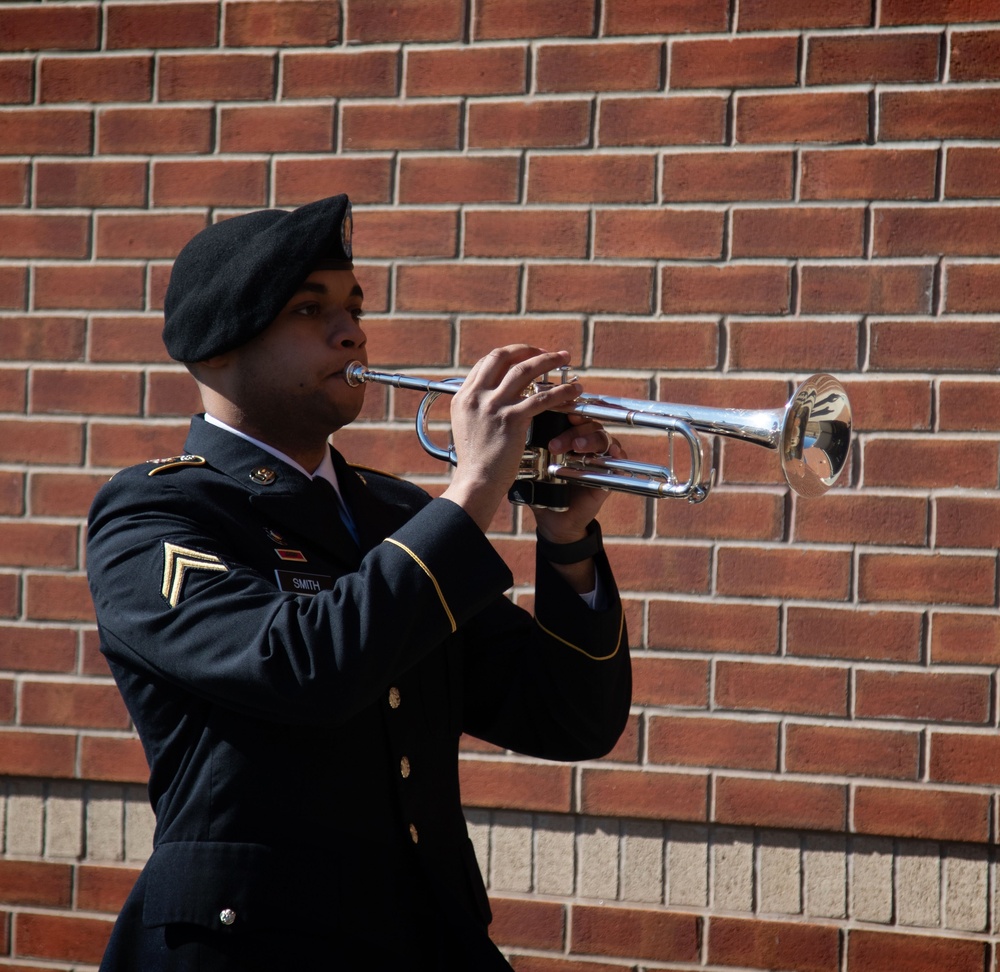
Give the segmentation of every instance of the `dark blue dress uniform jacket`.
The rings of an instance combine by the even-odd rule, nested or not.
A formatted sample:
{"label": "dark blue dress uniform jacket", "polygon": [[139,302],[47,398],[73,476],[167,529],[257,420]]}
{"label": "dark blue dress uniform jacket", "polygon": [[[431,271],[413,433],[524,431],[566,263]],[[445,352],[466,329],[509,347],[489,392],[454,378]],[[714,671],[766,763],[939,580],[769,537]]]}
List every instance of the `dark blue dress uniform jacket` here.
{"label": "dark blue dress uniform jacket", "polygon": [[351,467],[334,451],[340,487],[360,531],[359,551],[305,477],[252,444],[195,417],[186,449],[195,457],[136,466],[116,474],[95,498],[89,525],[88,568],[104,652],[135,723],[151,768],[149,791],[156,818],[154,850],[116,926],[104,969],[131,969],[141,953],[142,972],[176,967],[135,945],[152,929],[205,933],[218,942],[286,941],[317,969],[353,968],[334,962],[340,941],[446,939],[456,968],[509,968],[487,938],[489,906],[462,815],[456,753],[462,731],[528,755],[565,761],[599,757],[616,744],[630,704],[630,669],[621,605],[603,553],[598,558],[607,608],[592,611],[542,559],[537,564],[535,619],[503,596],[513,577],[482,533],[460,508],[393,477]]}

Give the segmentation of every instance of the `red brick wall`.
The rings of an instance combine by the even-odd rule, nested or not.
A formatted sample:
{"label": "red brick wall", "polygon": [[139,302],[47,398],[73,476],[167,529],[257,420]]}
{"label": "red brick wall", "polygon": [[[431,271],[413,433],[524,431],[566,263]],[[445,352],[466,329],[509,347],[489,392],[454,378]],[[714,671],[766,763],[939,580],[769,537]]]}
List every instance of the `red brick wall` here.
{"label": "red brick wall", "polygon": [[[616,827],[697,825],[710,843],[722,834],[837,838],[850,848],[934,846],[984,861],[982,927],[902,926],[895,896],[883,921],[766,915],[759,887],[745,916],[726,915],[714,890],[700,906],[589,899],[579,882],[570,894],[497,894],[496,934],[524,972],[616,969],[645,961],[848,972],[981,969],[993,961],[1000,750],[997,723],[1000,382],[1000,2],[992,0],[197,0],[155,2],[0,2],[0,764],[10,807],[36,792],[44,807],[69,786],[91,821],[91,800],[133,797],[146,766],[98,651],[82,562],[84,517],[96,486],[121,465],[179,452],[195,392],[159,344],[162,299],[173,255],[191,235],[219,215],[350,193],[373,363],[429,373],[459,371],[492,346],[517,339],[570,348],[590,391],[720,406],[778,408],[801,377],[821,369],[841,376],[854,402],[857,431],[851,465],[840,486],[819,501],[789,496],[772,453],[737,441],[719,447],[719,488],[702,506],[614,497],[605,518],[610,552],[625,591],[635,657],[635,710],[626,737],[607,760],[571,767],[532,762],[469,744],[463,767],[466,802],[488,830],[516,818],[531,828],[599,819]],[[0,968],[94,965],[138,861],[101,857],[85,839],[75,857],[11,840],[11,813],[0,871]],[[409,431],[415,396],[372,387],[363,420],[338,438],[348,455],[440,487],[445,474]],[[507,512],[494,525],[520,585],[530,584],[530,540]],[[622,433],[634,455],[663,455],[659,438]]]}

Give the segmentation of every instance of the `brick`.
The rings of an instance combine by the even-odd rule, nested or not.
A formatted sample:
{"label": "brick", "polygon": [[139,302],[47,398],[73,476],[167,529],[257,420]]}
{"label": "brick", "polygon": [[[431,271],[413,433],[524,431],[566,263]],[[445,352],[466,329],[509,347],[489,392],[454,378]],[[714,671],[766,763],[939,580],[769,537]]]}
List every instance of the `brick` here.
{"label": "brick", "polygon": [[693,914],[674,913],[657,910],[577,904],[573,906],[570,945],[574,953],[632,957],[656,961],[695,962],[699,960],[703,918]]}
{"label": "brick", "polygon": [[476,203],[499,202],[516,203],[520,195],[520,160],[512,156],[438,157],[407,158],[400,160],[398,182],[398,201],[403,204]]}
{"label": "brick", "polygon": [[846,716],[848,712],[848,669],[795,664],[719,660],[716,666],[714,694],[715,704],[718,708],[831,716]]}
{"label": "brick", "polygon": [[647,819],[700,822],[706,820],[708,809],[708,776],[700,773],[680,773],[654,772],[648,768],[643,770],[617,770],[584,768],[581,773],[580,812],[594,815],[632,817]]}
{"label": "brick", "polygon": [[794,36],[739,37],[725,40],[678,40],[671,44],[669,82],[670,89],[699,88],[785,87],[797,85],[799,40]]}
{"label": "brick", "polygon": [[93,422],[91,429],[89,445],[91,466],[117,468],[141,462],[156,456],[171,456],[183,451],[183,445],[187,429],[187,423],[166,424],[107,422]]}
{"label": "brick", "polygon": [[709,717],[651,717],[648,724],[647,758],[650,762],[688,766],[719,767],[754,770],[778,771],[778,722],[747,722],[743,720]]}
{"label": "brick", "polygon": [[80,774],[84,779],[110,782],[144,784],[148,782],[149,773],[142,747],[137,738],[96,735],[83,735],[80,742]]}
{"label": "brick", "polygon": [[650,601],[649,606],[649,633],[650,647],[678,650],[764,654],[776,654],[779,642],[779,611],[775,606],[740,603],[727,603],[713,599],[709,601]]}
{"label": "brick", "polygon": [[78,259],[87,257],[90,243],[89,220],[82,216],[42,215],[33,213],[0,215],[0,257],[28,257],[46,259]]}
{"label": "brick", "polygon": [[403,311],[427,311],[434,312],[467,311],[510,313],[517,309],[519,274],[518,268],[513,266],[472,265],[400,266],[397,272],[397,309]]}
{"label": "brick", "polygon": [[1000,616],[994,614],[972,614],[935,611],[932,616],[930,646],[930,656],[933,663],[995,665],[1000,657]]}
{"label": "brick", "polygon": [[714,211],[682,209],[658,209],[654,210],[597,210],[594,237],[594,251],[597,258],[722,259],[723,253],[724,214]]}
{"label": "brick", "polygon": [[408,97],[447,96],[475,96],[524,94],[527,89],[527,49],[522,46],[487,47],[478,45],[459,49],[433,50],[411,49],[406,58],[406,92]]}
{"label": "brick", "polygon": [[333,149],[333,112],[330,106],[281,104],[264,106],[220,108],[219,135],[219,149],[224,152],[324,152]]}
{"label": "brick", "polygon": [[137,868],[128,867],[81,864],[77,866],[77,907],[82,910],[105,912],[116,915],[121,909],[140,872]]}
{"label": "brick", "polygon": [[845,389],[851,401],[854,418],[852,427],[855,432],[866,431],[930,431],[933,426],[933,385],[925,378],[912,380],[845,381]]}
{"label": "brick", "polygon": [[401,476],[420,475],[442,475],[443,468],[441,463],[427,455],[417,442],[410,429],[399,429],[387,434],[384,430],[376,433],[363,430],[358,426],[338,431],[339,447],[357,464],[387,471]]}
{"label": "brick", "polygon": [[457,256],[458,226],[455,212],[434,210],[430,211],[390,209],[382,211],[366,210],[362,216],[357,216],[354,242],[355,252],[363,252],[368,257],[438,257],[453,258]]}
{"label": "brick", "polygon": [[116,687],[111,684],[96,684],[25,680],[21,686],[19,715],[21,724],[31,726],[46,726],[100,729],[129,729],[130,718]]}
{"label": "brick", "polygon": [[138,215],[101,214],[97,216],[96,255],[99,259],[127,259],[174,258],[180,250],[192,237],[206,227],[206,218],[200,214],[145,214]]}
{"label": "brick", "polygon": [[146,414],[152,416],[188,416],[203,409],[196,386],[188,374],[175,372],[157,372],[149,374],[147,381],[147,397]]}
{"label": "brick", "polygon": [[767,921],[712,915],[709,920],[708,947],[707,961],[713,965],[736,966],[750,966],[761,969],[794,969],[798,972],[840,972],[840,930],[834,926],[791,922]]}
{"label": "brick", "polygon": [[789,269],[783,265],[750,265],[728,264],[724,266],[665,266],[661,272],[662,312],[668,314],[708,313],[757,314],[781,314],[790,312],[791,288]]}
{"label": "brick", "polygon": [[21,912],[16,915],[14,934],[19,955],[29,958],[58,960],[68,962],[99,964],[112,928],[112,921],[55,914]]}
{"label": "brick", "polygon": [[997,549],[1000,545],[1000,504],[994,499],[988,498],[953,496],[939,496],[935,500],[937,530],[936,545],[942,547],[957,547]]}
{"label": "brick", "polygon": [[80,465],[82,459],[83,440],[81,423],[67,422],[9,419],[0,421],[0,460],[13,463],[66,464]]}
{"label": "brick", "polygon": [[493,349],[511,342],[516,335],[517,339],[537,347],[548,347],[567,350],[571,353],[571,361],[580,361],[583,357],[583,328],[580,320],[573,318],[560,319],[556,318],[531,319],[522,317],[513,322],[508,318],[476,318],[464,319],[460,322],[458,358],[459,364],[469,366]]}
{"label": "brick", "polygon": [[467,806],[528,810],[538,812],[565,812],[570,809],[571,793],[571,768],[564,765],[543,764],[475,759],[461,759],[460,764],[460,776],[463,804]]}
{"label": "brick", "polygon": [[324,46],[334,44],[341,39],[340,4],[332,0],[286,0],[266,2],[228,2],[225,6],[225,22],[224,45],[232,47],[251,46]]}
{"label": "brick", "polygon": [[989,264],[973,264],[947,263],[945,270],[945,305],[944,309],[946,313],[979,313],[1000,311],[1000,299],[996,296],[998,292],[995,288],[1000,284],[1000,266]]}
{"label": "brick", "polygon": [[698,659],[646,656],[632,657],[633,681],[633,700],[636,705],[679,706],[706,708],[708,704],[709,669],[706,661]]}
{"label": "brick", "polygon": [[[391,50],[374,50],[348,51],[331,51],[302,53],[288,52],[281,60],[281,91],[284,98],[349,97],[391,97],[399,92],[399,53]],[[259,6],[255,3],[248,6]]]}
{"label": "brick", "polygon": [[106,362],[134,363],[141,362],[163,362],[169,360],[163,345],[161,336],[163,324],[162,317],[120,316],[107,317],[93,316],[90,325],[90,361],[95,363]]}
{"label": "brick", "polygon": [[121,161],[103,161],[48,162],[40,160],[35,162],[35,204],[41,207],[76,206],[101,207],[135,207],[145,205],[147,188],[147,165],[143,162]]}
{"label": "brick", "polygon": [[807,150],[802,152],[801,190],[803,199],[908,199],[929,200],[934,198],[938,160],[938,152],[928,149],[891,149],[866,147],[831,150]]}
{"label": "brick", "polygon": [[753,144],[783,142],[810,142],[849,143],[865,141],[868,137],[869,119],[869,107],[866,93],[833,91],[787,94],[737,95],[735,121],[736,141],[743,144]]}
{"label": "brick", "polygon": [[539,99],[528,102],[509,101],[489,102],[472,101],[468,107],[467,139],[470,148],[531,148],[586,147],[590,138],[592,108],[590,100],[553,100]]}
{"label": "brick", "polygon": [[0,474],[0,514],[7,516],[20,516],[25,512],[24,495],[25,476],[21,472],[9,471]]}
{"label": "brick", "polygon": [[996,213],[991,207],[949,207],[939,206],[930,211],[916,208],[894,209],[880,208],[875,210],[873,249],[873,255],[889,257],[944,254],[967,255],[991,255],[997,252],[1000,241],[996,229]]}
{"label": "brick", "polygon": [[699,546],[674,546],[658,545],[645,547],[641,559],[630,555],[635,547],[609,542],[607,548],[612,561],[616,564],[616,577],[625,590],[680,591],[686,593],[708,593],[710,564],[708,547]]}
{"label": "brick", "polygon": [[190,48],[215,47],[218,41],[219,6],[217,2],[171,2],[162,0],[154,5],[124,3],[107,5],[106,14],[107,49],[152,48]]}
{"label": "brick", "polygon": [[916,780],[920,771],[921,738],[917,732],[800,724],[786,726],[784,767],[788,772],[818,775],[854,776]]}
{"label": "brick", "polygon": [[847,787],[834,784],[720,776],[716,779],[714,821],[724,825],[770,827],[832,831],[841,831],[845,828],[847,808]]}
{"label": "brick", "polygon": [[633,41],[626,43],[605,42],[598,44],[554,44],[541,46],[536,50],[535,81],[538,92],[545,93],[592,91],[647,91],[660,89],[661,66],[664,56],[664,46],[660,43],[645,43]]}
{"label": "brick", "polygon": [[75,762],[76,736],[72,734],[47,732],[43,733],[32,732],[19,729],[0,729],[0,739],[4,743],[0,748],[0,770],[4,775],[32,777],[70,778],[74,776]]}
{"label": "brick", "polygon": [[883,26],[899,26],[929,23],[953,23],[972,22],[993,19],[998,12],[995,0],[933,0],[923,0],[916,5],[908,0],[883,0],[880,21]]}
{"label": "brick", "polygon": [[39,64],[39,100],[44,103],[81,102],[149,101],[152,93],[153,58],[148,55],[122,55],[100,56],[91,55],[84,57],[43,57]]}
{"label": "brick", "polygon": [[0,309],[25,310],[27,297],[27,273],[25,267],[6,267],[0,266]]}
{"label": "brick", "polygon": [[678,508],[664,508],[666,504],[657,504],[657,532],[658,536],[688,538],[758,540],[780,541],[784,534],[785,501],[780,494],[721,489],[713,491],[709,505],[678,504]]}
{"label": "brick", "polygon": [[9,412],[20,412],[26,410],[26,392],[27,370],[23,368],[0,368],[0,409]]}
{"label": "brick", "polygon": [[596,24],[594,0],[483,0],[476,4],[473,32],[473,40],[487,40],[525,38],[546,38],[564,36],[594,36]]}
{"label": "brick", "polygon": [[864,456],[866,486],[932,487],[957,487],[991,489],[996,487],[998,451],[995,443],[982,443],[972,440],[919,438],[879,439],[867,443]]}
{"label": "brick", "polygon": [[970,199],[993,198],[1000,198],[1000,149],[985,147],[954,146],[948,150],[945,170],[944,193],[946,198]]}
{"label": "brick", "polygon": [[94,623],[95,617],[85,575],[39,574],[25,575],[25,588],[26,618],[32,620]]}
{"label": "brick", "polygon": [[987,735],[951,732],[931,732],[930,739],[929,774],[932,781],[983,786],[995,786],[1000,783],[998,739],[992,732]]}
{"label": "brick", "polygon": [[801,269],[801,312],[806,313],[861,313],[882,314],[905,313],[922,314],[930,313],[933,271],[929,265],[883,265],[819,266],[807,265]]}
{"label": "brick", "polygon": [[159,101],[209,101],[270,100],[274,88],[275,58],[268,54],[196,54],[162,55],[159,59],[157,93]]}
{"label": "brick", "polygon": [[587,213],[575,211],[534,209],[519,209],[507,211],[490,210],[486,211],[465,210],[464,255],[468,257],[541,257],[572,259],[585,259],[588,251],[589,223]]}
{"label": "brick", "polygon": [[139,309],[143,306],[144,288],[144,273],[142,266],[123,264],[93,265],[95,264],[39,266],[35,271],[35,305],[37,309],[84,309],[91,310],[114,309]]}
{"label": "brick", "polygon": [[458,105],[453,103],[414,103],[393,105],[347,105],[342,110],[342,142],[345,150],[356,151],[421,149],[459,149],[460,110]]}
{"label": "brick", "polygon": [[873,369],[885,371],[951,371],[994,372],[1000,365],[1000,325],[994,321],[890,321],[872,322],[869,355],[870,365]]}
{"label": "brick", "polygon": [[929,522],[929,505],[926,498],[894,495],[886,496],[845,494],[835,491],[818,502],[801,501],[797,504],[793,537],[796,542],[873,544],[922,547],[927,543]]}
{"label": "brick", "polygon": [[[279,205],[299,205],[327,195],[333,187],[348,194],[354,204],[365,203],[386,203],[391,200],[393,164],[389,158],[354,158],[343,157],[312,159],[277,159],[274,164],[275,203]],[[359,221],[358,230],[363,232],[363,215],[358,213]]]}
{"label": "brick", "polygon": [[11,58],[0,61],[0,98],[4,105],[27,104],[33,102],[35,80],[34,63],[30,58]]}
{"label": "brick", "polygon": [[667,321],[606,320],[593,322],[593,363],[594,367],[627,369],[652,368],[667,368],[714,369],[719,365],[720,337],[716,322],[671,320]]}
{"label": "brick", "polygon": [[989,838],[989,796],[985,794],[938,790],[925,786],[920,788],[886,787],[859,785],[855,791],[853,812],[854,828],[857,833],[932,840],[984,842]]}
{"label": "brick", "polygon": [[28,174],[29,170],[27,163],[0,162],[0,205],[9,206],[21,206],[27,201]]}
{"label": "brick", "polygon": [[0,155],[31,155],[42,154],[77,155],[89,154],[92,149],[93,112],[88,109],[64,108],[11,108],[0,113]]}
{"label": "brick", "polygon": [[718,550],[718,594],[736,596],[802,598],[833,600],[846,600],[849,594],[851,569],[849,553],[839,551],[774,548],[732,547]]}
{"label": "brick", "polygon": [[598,143],[603,146],[639,146],[702,145],[722,144],[725,140],[727,99],[710,95],[669,95],[658,97],[621,98],[609,97],[601,100],[598,111]]}
{"label": "brick", "polygon": [[773,200],[786,201],[792,199],[792,152],[742,150],[735,148],[719,152],[707,151],[696,153],[666,153],[663,157],[662,197],[667,202]]}
{"label": "brick", "polygon": [[739,31],[755,31],[788,29],[862,27],[872,26],[872,8],[865,0],[837,0],[821,5],[811,5],[805,10],[797,0],[743,0],[740,10]]}
{"label": "brick", "polygon": [[[892,972],[904,968],[909,972],[940,972],[946,968],[949,972],[977,972],[986,967],[988,945],[982,941],[938,936],[889,933],[850,929],[847,939],[847,955],[851,972]],[[904,9],[911,9],[913,4],[907,4]]]}
{"label": "brick", "polygon": [[652,269],[644,267],[582,264],[539,264],[528,268],[527,309],[534,312],[630,313],[647,314],[652,310]]}
{"label": "brick", "polygon": [[13,566],[36,567],[72,568],[77,566],[78,532],[76,526],[22,522],[5,522],[0,525],[0,564]]}
{"label": "brick", "polygon": [[10,619],[20,616],[21,607],[19,581],[17,574],[9,574],[0,574],[0,617]]}
{"label": "brick", "polygon": [[729,368],[737,370],[769,370],[776,369],[793,372],[806,370],[837,373],[856,369],[858,365],[859,345],[858,324],[854,321],[820,321],[779,319],[774,320],[729,321]]}
{"label": "brick", "polygon": [[64,4],[56,6],[37,5],[17,7],[9,6],[0,10],[0,51],[93,50],[99,46],[99,10],[94,4]]}
{"label": "brick", "polygon": [[935,722],[985,723],[989,720],[990,681],[988,675],[929,671],[883,671],[866,669],[856,672],[855,716],[862,718],[898,718]]}
{"label": "brick", "polygon": [[[230,159],[222,160],[207,159],[184,161],[158,161],[153,164],[152,196],[153,206],[230,206],[263,207],[267,201],[267,164],[257,160]],[[135,219],[157,219],[148,215]],[[169,217],[159,216],[160,221]]]}
{"label": "brick", "polygon": [[1000,79],[997,67],[997,58],[1000,51],[1000,30],[975,30],[973,31],[954,31],[950,36],[948,59],[949,69],[948,74],[950,81],[959,82],[991,81]]}
{"label": "brick", "polygon": [[647,155],[609,155],[589,156],[563,155],[535,155],[530,159],[527,178],[527,197],[529,202],[553,203],[588,202],[652,202],[655,194],[655,158]]}
{"label": "brick", "polygon": [[72,904],[72,887],[73,869],[71,865],[50,862],[19,860],[5,860],[0,863],[0,893],[5,903],[25,906],[67,908]]}
{"label": "brick", "polygon": [[85,517],[96,492],[107,480],[107,475],[95,474],[52,472],[39,472],[31,477],[29,494],[32,513],[41,516]]}
{"label": "brick", "polygon": [[734,258],[783,256],[794,257],[861,257],[864,253],[864,212],[861,208],[805,207],[798,206],[793,208],[737,209],[732,214],[732,254]]}
{"label": "brick", "polygon": [[983,89],[949,89],[917,91],[885,92],[879,95],[879,138],[883,141],[962,138],[995,138],[1000,130],[1000,120],[997,113],[1000,108],[1000,92],[987,88]]}
{"label": "brick", "polygon": [[100,111],[98,117],[98,149],[101,153],[118,154],[146,154],[165,153],[176,154],[209,153],[213,146],[213,109],[188,107],[152,107],[148,108],[107,108]]}
{"label": "brick", "polygon": [[940,33],[893,33],[882,36],[856,34],[811,37],[808,42],[806,61],[806,83],[820,85],[884,83],[933,82],[939,79],[939,61]]}
{"label": "brick", "polygon": [[465,4],[460,0],[424,0],[417,2],[410,0],[348,0],[346,14],[347,27],[346,38],[349,43],[428,42],[459,41],[465,29]]}
{"label": "brick", "polygon": [[490,938],[502,946],[538,949],[559,949],[564,939],[566,922],[565,906],[556,902],[492,897],[490,902],[493,918],[490,927]]}

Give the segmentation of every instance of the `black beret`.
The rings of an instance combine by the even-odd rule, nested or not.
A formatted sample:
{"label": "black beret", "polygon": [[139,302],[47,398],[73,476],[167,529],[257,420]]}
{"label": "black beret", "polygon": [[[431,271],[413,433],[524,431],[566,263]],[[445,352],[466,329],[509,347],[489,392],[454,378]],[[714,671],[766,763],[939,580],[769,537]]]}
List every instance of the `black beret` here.
{"label": "black beret", "polygon": [[197,362],[236,348],[266,329],[309,274],[317,269],[352,269],[352,222],[350,201],[345,193],[313,202],[292,211],[263,210],[227,219],[204,229],[186,244],[174,262],[165,298],[164,344],[171,357],[182,362]]}

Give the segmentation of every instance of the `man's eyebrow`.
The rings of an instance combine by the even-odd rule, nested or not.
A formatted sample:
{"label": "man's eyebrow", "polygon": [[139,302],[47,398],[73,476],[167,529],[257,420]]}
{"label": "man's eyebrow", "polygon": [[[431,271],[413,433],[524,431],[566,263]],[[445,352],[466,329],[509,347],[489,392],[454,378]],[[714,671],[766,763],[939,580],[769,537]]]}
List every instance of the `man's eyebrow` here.
{"label": "man's eyebrow", "polygon": [[[308,293],[327,294],[327,288],[324,283],[306,280],[301,283],[295,293]],[[359,284],[355,284],[349,295],[351,297],[357,296],[363,300],[364,296],[363,290]]]}

